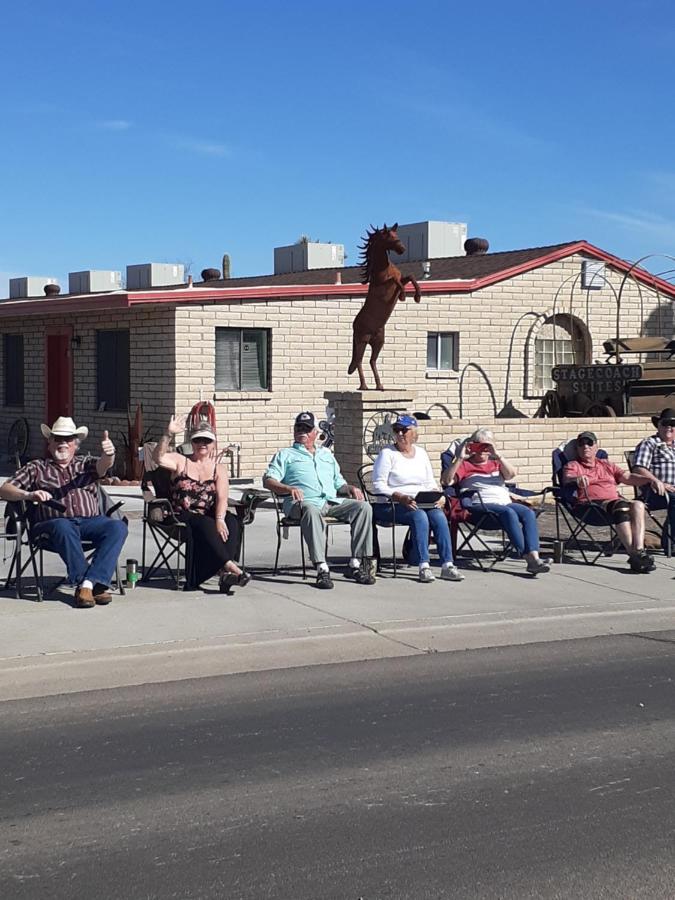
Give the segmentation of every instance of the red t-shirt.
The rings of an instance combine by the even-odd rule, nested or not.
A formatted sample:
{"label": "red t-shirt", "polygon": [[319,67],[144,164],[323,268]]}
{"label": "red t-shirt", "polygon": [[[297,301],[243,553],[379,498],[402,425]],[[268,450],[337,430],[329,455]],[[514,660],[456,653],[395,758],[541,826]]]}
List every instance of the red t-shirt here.
{"label": "red t-shirt", "polygon": [[626,474],[623,469],[608,460],[595,458],[591,465],[585,465],[578,461],[573,461],[566,464],[564,468],[564,479],[571,478],[575,479],[582,475],[588,478],[588,489],[578,488],[577,496],[578,502],[609,501],[621,498],[616,486]]}
{"label": "red t-shirt", "polygon": [[[468,459],[461,462],[455,473],[455,479],[460,491],[470,489],[475,490],[485,504],[508,505],[511,501],[510,494],[500,470],[500,465],[498,461],[490,459],[481,464],[473,464]],[[470,502],[474,505],[480,505],[481,500],[475,495]]]}

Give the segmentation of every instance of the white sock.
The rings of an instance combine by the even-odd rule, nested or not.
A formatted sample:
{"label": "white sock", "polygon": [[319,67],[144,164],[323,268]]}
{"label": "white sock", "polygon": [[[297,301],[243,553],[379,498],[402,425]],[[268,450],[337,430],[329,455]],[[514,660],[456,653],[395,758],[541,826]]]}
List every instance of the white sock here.
{"label": "white sock", "polygon": [[454,565],[453,561],[450,561],[442,563],[442,568],[444,569],[448,569],[453,567]]}
{"label": "white sock", "polygon": [[428,568],[430,568],[430,566],[429,562],[422,562],[419,567],[420,570]]}
{"label": "white sock", "polygon": [[89,589],[93,589],[93,584],[90,580],[86,579],[81,582],[80,587],[82,588]]}
{"label": "white sock", "polygon": [[329,568],[327,564],[328,563],[322,562],[317,565],[317,571],[320,572],[322,571],[329,572]]}
{"label": "white sock", "polygon": [[349,566],[352,568],[360,568],[360,560],[357,558],[351,558],[349,562]]}

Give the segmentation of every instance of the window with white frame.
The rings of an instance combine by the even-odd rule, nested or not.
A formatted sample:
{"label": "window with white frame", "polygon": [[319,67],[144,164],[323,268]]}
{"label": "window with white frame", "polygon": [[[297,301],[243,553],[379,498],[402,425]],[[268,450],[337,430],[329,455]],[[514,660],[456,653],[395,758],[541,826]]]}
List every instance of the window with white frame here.
{"label": "window with white frame", "polygon": [[580,322],[566,314],[557,314],[555,329],[551,318],[546,321],[534,339],[533,391],[538,396],[555,387],[551,377],[551,371],[554,366],[567,364],[584,365],[590,362],[586,339]]}
{"label": "window with white frame", "polygon": [[427,337],[427,354],[426,369],[436,371],[456,371],[458,367],[458,332],[428,332]]}
{"label": "window with white frame", "polygon": [[242,329],[219,327],[215,329],[215,390],[220,391],[269,391],[268,355],[269,349],[269,331],[265,329]]}

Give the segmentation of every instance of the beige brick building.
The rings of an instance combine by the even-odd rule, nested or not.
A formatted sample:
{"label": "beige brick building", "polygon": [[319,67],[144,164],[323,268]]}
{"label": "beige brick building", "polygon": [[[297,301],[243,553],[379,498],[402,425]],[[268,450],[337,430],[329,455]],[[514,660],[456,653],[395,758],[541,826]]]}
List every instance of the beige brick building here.
{"label": "beige brick building", "polygon": [[[189,287],[9,300],[1,303],[0,436],[20,417],[29,421],[31,455],[43,451],[39,423],[64,413],[89,426],[95,441],[106,427],[117,440],[126,427],[126,404],[143,403],[145,424],[157,434],[174,411],[186,412],[199,398],[215,402],[221,443],[240,442],[242,475],[260,475],[273,450],[288,443],[293,415],[305,408],[323,416],[327,392],[355,392],[358,377],[346,375],[351,355],[352,322],[366,295],[357,267],[263,277],[212,281]],[[528,250],[433,260],[426,279],[420,262],[400,266],[420,281],[422,301],[399,303],[389,322],[379,368],[387,393],[371,397],[385,406],[398,391],[412,410],[431,410],[428,436],[434,452],[457,433],[493,420],[508,403],[529,417],[537,410],[554,362],[604,362],[602,342],[617,335],[672,334],[673,286],[638,269],[624,282],[628,264],[582,241]],[[518,441],[519,428],[527,438],[526,468],[539,471],[555,430],[563,436],[578,428],[578,419],[558,424],[526,418],[508,421],[509,440]],[[619,447],[624,427],[638,435],[648,428],[646,419],[611,423]],[[602,265],[591,290],[584,286],[584,268],[589,262]],[[337,453],[353,453],[338,437],[348,423],[338,422]],[[599,419],[595,429],[602,435],[611,422]],[[352,445],[364,422],[353,422]],[[617,326],[617,298],[622,303]]]}

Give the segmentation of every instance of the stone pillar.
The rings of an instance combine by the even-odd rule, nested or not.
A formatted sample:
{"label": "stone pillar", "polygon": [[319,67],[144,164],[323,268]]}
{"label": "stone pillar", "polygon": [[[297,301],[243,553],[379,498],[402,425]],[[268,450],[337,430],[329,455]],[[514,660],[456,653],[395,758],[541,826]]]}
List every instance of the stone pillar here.
{"label": "stone pillar", "polygon": [[364,451],[364,433],[369,423],[373,424],[383,413],[410,413],[414,410],[415,398],[408,390],[400,391],[377,391],[367,392],[353,391],[343,392],[327,391],[323,394],[328,404],[335,412],[335,437],[334,452],[344,476],[349,483],[355,483],[357,471],[361,465],[369,460]]}

